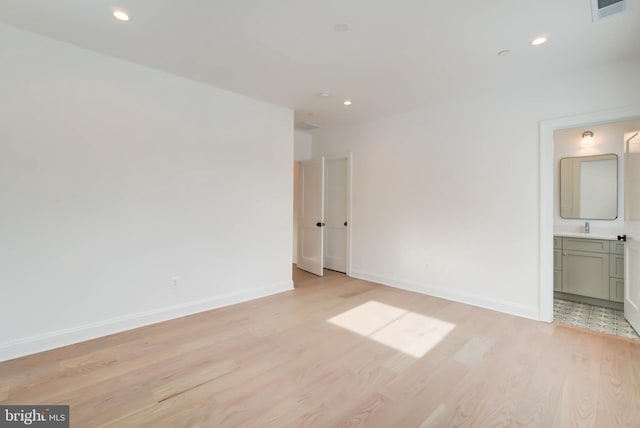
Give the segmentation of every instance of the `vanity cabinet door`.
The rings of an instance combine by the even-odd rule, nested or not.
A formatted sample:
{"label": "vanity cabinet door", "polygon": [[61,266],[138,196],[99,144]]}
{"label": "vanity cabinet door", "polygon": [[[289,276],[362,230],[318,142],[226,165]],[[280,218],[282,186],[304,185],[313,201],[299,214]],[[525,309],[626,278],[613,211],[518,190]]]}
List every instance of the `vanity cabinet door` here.
{"label": "vanity cabinet door", "polygon": [[609,254],[567,250],[563,250],[562,271],[562,292],[609,300],[610,296]]}
{"label": "vanity cabinet door", "polygon": [[624,302],[624,278],[610,278],[610,301],[620,302],[620,303]]}
{"label": "vanity cabinet door", "polygon": [[624,278],[624,255],[620,255],[612,254],[610,257],[610,276],[617,278]]}

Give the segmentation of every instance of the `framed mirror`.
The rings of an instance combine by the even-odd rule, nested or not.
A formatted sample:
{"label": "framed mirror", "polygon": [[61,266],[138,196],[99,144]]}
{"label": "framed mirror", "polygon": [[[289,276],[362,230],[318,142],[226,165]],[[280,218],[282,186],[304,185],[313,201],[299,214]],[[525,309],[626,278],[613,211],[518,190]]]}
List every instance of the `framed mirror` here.
{"label": "framed mirror", "polygon": [[603,155],[561,158],[560,163],[560,214],[562,218],[569,219],[615,220],[618,216],[618,156],[614,154]]}

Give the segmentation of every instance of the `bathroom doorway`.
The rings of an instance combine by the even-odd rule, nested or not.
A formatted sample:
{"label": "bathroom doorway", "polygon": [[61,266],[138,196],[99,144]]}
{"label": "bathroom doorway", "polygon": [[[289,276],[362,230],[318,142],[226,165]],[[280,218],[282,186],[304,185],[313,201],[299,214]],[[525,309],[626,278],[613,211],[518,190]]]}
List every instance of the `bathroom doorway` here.
{"label": "bathroom doorway", "polygon": [[[540,122],[540,227],[539,231],[540,253],[540,318],[545,321],[550,322],[562,312],[562,316],[566,318],[570,304],[566,300],[554,302],[554,279],[557,287],[558,281],[557,254],[551,251],[555,244],[556,250],[558,245],[554,235],[560,225],[570,229],[567,233],[575,233],[576,237],[580,237],[580,232],[584,233],[584,221],[576,219],[563,219],[559,212],[558,185],[559,165],[556,153],[554,134],[569,133],[571,128],[575,128],[575,132],[586,132],[590,128],[623,121],[640,118],[640,106],[632,108],[609,111],[544,121]],[[597,151],[610,150],[602,147],[598,149],[589,149],[584,146],[578,149],[582,153],[574,153],[578,155],[598,154]],[[626,270],[631,269],[632,275],[640,264],[635,255],[627,264]],[[618,224],[620,232],[629,227],[629,222],[623,220],[622,211],[620,211]],[[590,221],[591,226],[602,229],[604,223]],[[637,299],[632,296],[626,296],[630,299],[625,299],[625,306]],[[580,313],[588,310],[591,315],[595,313],[589,308],[578,308]],[[620,141],[620,152],[623,152],[623,141]],[[632,289],[640,288],[640,285],[634,285]],[[578,304],[594,302],[571,302]],[[609,254],[601,260],[606,258],[608,264]],[[554,259],[556,259],[556,269],[554,269]],[[607,264],[607,277],[610,272]],[[621,167],[621,176],[625,170]],[[614,228],[610,228],[609,232],[614,232]],[[638,279],[634,279],[634,284],[638,283]],[[611,315],[607,313],[602,317]],[[621,209],[625,206],[621,203]]]}

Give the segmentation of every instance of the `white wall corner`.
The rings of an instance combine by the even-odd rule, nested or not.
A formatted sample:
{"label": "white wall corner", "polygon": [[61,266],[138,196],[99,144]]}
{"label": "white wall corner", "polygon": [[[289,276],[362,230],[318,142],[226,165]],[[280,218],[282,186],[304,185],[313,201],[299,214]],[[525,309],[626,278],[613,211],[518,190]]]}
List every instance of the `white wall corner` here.
{"label": "white wall corner", "polygon": [[161,322],[240,303],[284,292],[293,290],[293,280],[279,283],[214,297],[138,313],[87,324],[75,327],[11,341],[0,343],[0,362],[9,360],[109,335]]}

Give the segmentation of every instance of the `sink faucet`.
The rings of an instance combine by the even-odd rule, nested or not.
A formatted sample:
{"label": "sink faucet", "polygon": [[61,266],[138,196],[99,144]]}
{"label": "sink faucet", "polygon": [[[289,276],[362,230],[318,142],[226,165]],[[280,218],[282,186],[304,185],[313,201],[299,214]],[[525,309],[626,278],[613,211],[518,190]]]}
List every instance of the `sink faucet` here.
{"label": "sink faucet", "polygon": [[584,231],[586,233],[590,233],[590,224],[589,222],[585,222]]}

